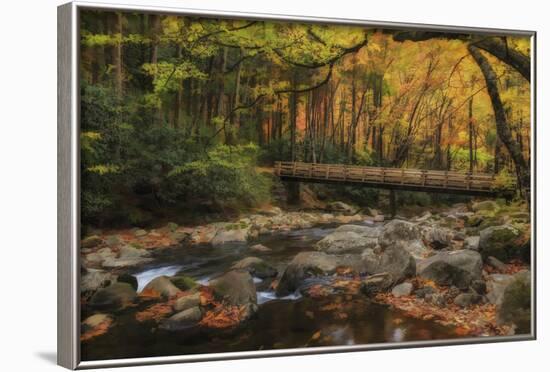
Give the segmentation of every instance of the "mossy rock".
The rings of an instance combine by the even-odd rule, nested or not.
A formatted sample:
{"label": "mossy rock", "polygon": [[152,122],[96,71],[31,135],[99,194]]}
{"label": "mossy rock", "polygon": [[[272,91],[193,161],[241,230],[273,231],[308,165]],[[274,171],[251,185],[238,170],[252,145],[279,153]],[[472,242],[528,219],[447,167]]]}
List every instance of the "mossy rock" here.
{"label": "mossy rock", "polygon": [[188,276],[184,275],[177,275],[175,276],[170,278],[171,282],[177,287],[181,290],[184,291],[189,290],[194,288],[198,285],[196,281],[192,278]]}
{"label": "mossy rock", "polygon": [[503,221],[501,217],[486,217],[484,218],[483,218],[480,225],[479,226],[480,231],[489,227],[502,225]]}
{"label": "mossy rock", "polygon": [[179,226],[179,225],[173,222],[169,222],[166,226],[167,227],[169,231],[174,232]]}
{"label": "mossy rock", "polygon": [[479,250],[485,260],[486,259],[491,256],[495,257],[504,262],[508,262],[512,259],[522,257],[522,252],[525,248],[525,243],[522,238],[522,235],[518,229],[510,225],[503,225],[501,226],[495,226],[487,228],[481,231],[480,236]]}
{"label": "mossy rock", "polygon": [[81,247],[84,248],[93,248],[98,246],[103,243],[103,241],[100,237],[96,235],[92,235],[85,238],[81,241]]}
{"label": "mossy rock", "polygon": [[469,216],[466,221],[465,224],[467,227],[478,227],[483,221],[483,217],[479,215],[471,215],[473,216]]}
{"label": "mossy rock", "polygon": [[472,206],[472,210],[476,212],[481,211],[494,211],[498,209],[498,204],[495,202],[491,200],[487,200],[479,202],[473,204]]}
{"label": "mossy rock", "polygon": [[117,282],[122,283],[126,283],[131,285],[134,290],[137,290],[138,286],[138,282],[136,277],[132,275],[128,274],[124,273],[126,274],[122,274],[117,277]]}
{"label": "mossy rock", "polygon": [[530,272],[519,272],[507,286],[504,292],[501,305],[497,309],[497,324],[512,324],[516,326],[516,334],[526,334],[530,333],[531,327],[531,281]]}

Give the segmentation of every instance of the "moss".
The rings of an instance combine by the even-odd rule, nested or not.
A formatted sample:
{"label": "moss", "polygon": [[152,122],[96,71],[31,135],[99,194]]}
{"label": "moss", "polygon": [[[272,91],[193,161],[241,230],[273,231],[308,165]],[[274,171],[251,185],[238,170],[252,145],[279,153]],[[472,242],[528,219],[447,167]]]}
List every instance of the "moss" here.
{"label": "moss", "polygon": [[499,226],[490,228],[490,230],[482,232],[482,237],[480,244],[481,253],[485,259],[490,256],[493,256],[502,261],[507,262],[511,259],[521,257],[524,246],[524,242],[522,242],[520,232],[515,227],[506,225],[508,226]]}
{"label": "moss", "polygon": [[485,217],[487,218],[483,218],[479,226],[480,229],[483,229],[494,226],[498,226],[502,224],[503,220],[499,217]]}
{"label": "moss", "polygon": [[196,287],[197,285],[196,281],[192,278],[188,276],[182,275],[179,275],[175,276],[170,278],[170,279],[173,284],[181,290],[185,291]]}
{"label": "moss", "polygon": [[477,227],[482,223],[483,219],[484,218],[479,215],[473,215],[469,217],[468,218],[466,221],[465,224],[467,227]]}
{"label": "moss", "polygon": [[528,273],[521,273],[509,284],[505,290],[502,303],[498,310],[498,321],[501,323],[512,323],[516,325],[516,333],[521,334],[529,333],[531,324],[531,292],[530,279]]}

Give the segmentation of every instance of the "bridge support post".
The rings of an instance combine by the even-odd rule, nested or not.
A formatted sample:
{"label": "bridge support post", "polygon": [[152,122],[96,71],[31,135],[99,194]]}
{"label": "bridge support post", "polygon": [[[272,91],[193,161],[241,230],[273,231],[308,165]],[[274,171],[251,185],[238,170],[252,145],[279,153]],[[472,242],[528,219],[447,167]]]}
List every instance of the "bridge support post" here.
{"label": "bridge support post", "polygon": [[390,213],[392,218],[394,218],[396,215],[397,206],[396,203],[396,199],[395,190],[391,189],[390,188],[389,195]]}
{"label": "bridge support post", "polygon": [[287,192],[287,204],[291,205],[295,205],[300,203],[300,187],[301,183],[299,182],[284,182]]}

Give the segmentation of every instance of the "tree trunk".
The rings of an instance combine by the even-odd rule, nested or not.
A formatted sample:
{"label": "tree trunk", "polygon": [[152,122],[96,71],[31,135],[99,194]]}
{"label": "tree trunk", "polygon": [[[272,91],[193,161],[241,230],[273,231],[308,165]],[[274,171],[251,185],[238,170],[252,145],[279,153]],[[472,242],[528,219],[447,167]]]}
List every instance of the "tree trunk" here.
{"label": "tree trunk", "polygon": [[492,67],[486,57],[482,55],[479,49],[473,45],[469,45],[468,50],[478,65],[485,79],[488,93],[490,97],[495,117],[497,133],[500,139],[508,151],[518,171],[521,186],[525,189],[529,188],[530,181],[529,166],[525,159],[517,142],[513,138],[508,123],[504,107],[500,97],[498,86],[498,79]]}
{"label": "tree trunk", "polygon": [[472,97],[468,103],[468,145],[470,152],[470,173],[474,173],[474,132],[473,113],[474,97]]}

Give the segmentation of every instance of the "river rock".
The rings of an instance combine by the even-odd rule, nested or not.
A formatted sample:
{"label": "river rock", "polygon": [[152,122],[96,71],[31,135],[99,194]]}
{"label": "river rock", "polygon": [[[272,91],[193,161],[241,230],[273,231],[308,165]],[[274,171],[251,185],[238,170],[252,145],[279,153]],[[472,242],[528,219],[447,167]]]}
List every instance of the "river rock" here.
{"label": "river rock", "polygon": [[447,228],[441,227],[428,227],[422,230],[424,240],[434,249],[441,249],[450,246],[454,237],[455,233],[453,230]]}
{"label": "river rock", "polygon": [[107,287],[98,290],[90,299],[89,304],[92,308],[117,310],[122,309],[132,304],[136,300],[137,296],[136,292],[129,283],[121,283],[115,282]]}
{"label": "river rock", "polygon": [[256,289],[252,277],[248,272],[242,271],[232,270],[212,280],[208,283],[214,290],[217,295],[221,297],[230,304],[239,306],[244,305],[256,305]]}
{"label": "river rock", "polygon": [[487,281],[487,298],[490,303],[498,305],[502,304],[502,299],[506,288],[513,279],[513,275],[505,274],[489,274]]}
{"label": "river rock", "polygon": [[123,273],[117,277],[117,282],[123,283],[127,283],[131,285],[134,290],[137,290],[138,286],[138,282],[136,277],[127,273]]}
{"label": "river rock", "polygon": [[470,285],[470,289],[472,290],[476,293],[481,295],[485,295],[487,292],[487,285],[485,281],[481,279],[477,280],[473,280]]}
{"label": "river rock", "polygon": [[409,252],[414,258],[419,259],[425,257],[429,251],[422,241],[422,234],[420,228],[411,222],[395,219],[386,224],[383,228],[382,232],[378,240],[380,245],[383,247],[392,246],[399,246]]}
{"label": "river rock", "polygon": [[479,250],[483,257],[485,259],[491,256],[495,257],[500,260],[506,262],[513,258],[521,257],[523,246],[518,241],[521,235],[519,231],[514,227],[510,225],[503,225],[501,226],[495,226],[487,228],[480,232]]}
{"label": "river rock", "polygon": [[388,273],[380,273],[371,275],[362,280],[361,285],[361,290],[364,294],[368,296],[372,296],[378,293],[383,292],[391,288],[393,281],[392,276]]}
{"label": "river rock", "polygon": [[149,233],[146,230],[142,229],[137,229],[134,231],[134,235],[137,237],[143,237],[147,235]]}
{"label": "river rock", "polygon": [[503,263],[503,262],[492,256],[489,256],[487,259],[487,264],[495,269],[499,271],[504,271],[507,269],[507,265]]}
{"label": "river rock", "polygon": [[356,213],[356,209],[352,207],[345,203],[338,201],[327,204],[327,208],[328,210],[334,212],[343,213],[347,215],[352,215]]}
{"label": "river rock", "polygon": [[418,216],[414,218],[414,221],[417,223],[425,222],[429,220],[432,216],[432,213],[428,211],[421,216]]}
{"label": "river rock", "polygon": [[281,209],[281,208],[274,206],[270,206],[268,207],[263,208],[259,210],[258,209],[258,213],[262,215],[271,217],[275,216],[280,215],[283,213]]}
{"label": "river rock", "polygon": [[326,254],[322,252],[301,252],[293,258],[283,273],[276,289],[277,296],[282,296],[287,295],[296,291],[304,280],[311,277],[325,275],[329,275],[334,273],[339,264],[339,258],[335,256]]}
{"label": "river rock", "polygon": [[272,266],[261,259],[256,257],[247,257],[240,260],[233,265],[231,269],[238,270],[244,270],[248,272],[253,276],[263,279],[276,276],[278,271]]}
{"label": "river rock", "polygon": [[85,274],[81,276],[80,285],[80,289],[81,293],[92,292],[107,286],[112,283],[116,281],[116,276],[103,270],[95,269],[87,269]]}
{"label": "river rock", "polygon": [[81,241],[81,247],[84,248],[93,248],[98,246],[103,243],[103,241],[100,237],[96,235],[92,235],[85,238]]}
{"label": "river rock", "polygon": [[374,274],[385,273],[389,275],[393,284],[400,283],[406,278],[413,277],[416,273],[416,263],[414,257],[400,245],[392,245],[378,250],[366,249],[361,256],[361,262],[365,272],[369,274]]}
{"label": "river rock", "polygon": [[196,281],[192,278],[186,275],[179,273],[178,272],[175,276],[169,277],[170,281],[179,289],[182,291],[186,291],[195,288],[197,285]]}
{"label": "river rock", "polygon": [[463,308],[482,302],[483,298],[482,296],[476,293],[462,293],[455,297],[453,303]]}
{"label": "river rock", "polygon": [[471,250],[457,250],[459,251],[440,252],[433,256],[417,262],[417,274],[423,278],[435,281],[438,285],[454,285],[462,289],[466,289],[473,280],[481,279],[482,269],[482,260],[480,254]]}
{"label": "river rock", "polygon": [[195,306],[182,311],[177,313],[173,315],[167,319],[163,319],[160,323],[159,328],[169,331],[178,331],[183,330],[192,326],[196,324],[200,321],[202,317],[202,313],[199,307]]}
{"label": "river rock", "polygon": [[383,214],[379,214],[375,216],[374,215],[373,220],[375,222],[384,222],[385,220],[385,216]]}
{"label": "river rock", "polygon": [[117,246],[122,243],[122,238],[118,235],[110,235],[106,237],[105,242],[109,247],[113,247]]}
{"label": "river rock", "polygon": [[479,249],[479,245],[480,237],[478,236],[470,236],[464,239],[464,243],[463,245],[464,249],[468,249],[476,251],[480,250]]}
{"label": "river rock", "polygon": [[477,202],[472,204],[472,209],[474,212],[485,211],[493,211],[499,208],[496,202],[488,200],[485,201]]}
{"label": "river rock", "polygon": [[220,246],[229,245],[242,244],[246,243],[248,238],[249,228],[229,228],[226,226],[218,230],[213,238],[210,242],[213,246]]}
{"label": "river rock", "polygon": [[335,254],[354,253],[360,253],[367,248],[375,248],[378,244],[378,236],[380,233],[377,228],[365,226],[347,225],[341,226],[332,233],[328,235],[318,242],[316,243],[315,247],[319,250],[323,252]]}
{"label": "river rock", "polygon": [[198,307],[200,304],[200,292],[195,292],[195,293],[184,296],[177,299],[173,307],[178,312],[186,310],[194,307]]}
{"label": "river rock", "polygon": [[515,334],[528,334],[531,330],[531,276],[529,271],[524,271],[516,274],[507,286],[504,291],[500,305],[497,305],[497,325],[510,324],[515,325]]}
{"label": "river rock", "polygon": [[171,281],[169,277],[165,276],[161,276],[152,280],[144,287],[143,292],[153,291],[166,298],[176,295],[180,292],[179,288],[174,285]]}
{"label": "river rock", "polygon": [[107,314],[98,313],[90,316],[85,319],[82,323],[82,333],[84,333],[97,327],[101,325],[102,323],[111,322],[113,321],[113,317],[111,315]]}
{"label": "river rock", "polygon": [[445,306],[447,302],[445,295],[435,292],[433,293],[429,293],[425,295],[424,300],[428,303],[432,304],[436,306],[441,307]]}
{"label": "river rock", "polygon": [[413,285],[409,282],[405,282],[397,285],[393,288],[391,293],[396,297],[406,296],[410,295],[413,289]]}
{"label": "river rock", "polygon": [[120,248],[118,257],[114,256],[110,256],[105,258],[102,263],[102,267],[111,268],[127,267],[139,265],[151,261],[150,252],[144,249],[140,249],[133,247],[129,245],[125,245]]}
{"label": "river rock", "polygon": [[256,244],[252,246],[249,249],[256,252],[260,252],[262,253],[269,252],[272,250],[264,245],[260,244]]}
{"label": "river rock", "polygon": [[436,291],[432,286],[426,285],[414,291],[414,295],[419,298],[424,298],[429,294],[437,293],[436,292]]}
{"label": "river rock", "polygon": [[116,259],[116,254],[109,248],[105,247],[98,250],[85,256],[86,260],[87,263],[101,264],[106,260]]}

